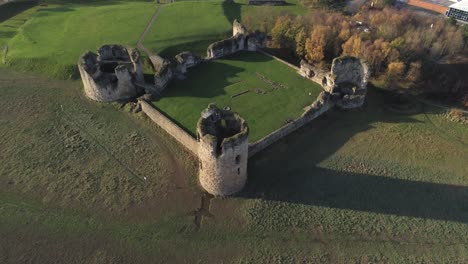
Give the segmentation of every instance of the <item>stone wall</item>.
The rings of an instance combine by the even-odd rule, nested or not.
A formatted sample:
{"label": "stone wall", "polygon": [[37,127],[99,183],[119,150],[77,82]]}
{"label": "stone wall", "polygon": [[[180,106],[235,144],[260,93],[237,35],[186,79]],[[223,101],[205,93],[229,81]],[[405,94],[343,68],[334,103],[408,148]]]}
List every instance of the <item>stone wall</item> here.
{"label": "stone wall", "polygon": [[[249,34],[246,28],[236,20],[233,23],[233,36],[227,39],[215,42],[208,46],[206,59],[208,60],[220,58],[243,50],[256,51],[266,46],[266,35],[263,33],[257,32]],[[171,60],[164,59],[160,57],[155,61],[151,60],[156,73],[154,77],[154,87],[146,88],[145,91],[150,94],[159,95],[169,84],[174,78],[183,78],[188,69],[195,66],[204,61],[205,60],[190,52],[186,51],[177,55]]]}
{"label": "stone wall", "polygon": [[195,67],[197,65],[202,62],[202,59],[194,53],[185,51],[187,52],[178,53],[175,57],[175,60],[177,64],[176,68],[176,72],[180,74],[185,74],[189,68]]}
{"label": "stone wall", "polygon": [[233,32],[232,36],[235,36],[239,34],[243,35],[247,35],[248,33],[248,32],[247,28],[240,23],[239,24],[238,20],[234,20],[233,25]]}
{"label": "stone wall", "polygon": [[340,95],[340,100],[337,101],[337,106],[341,108],[355,108],[363,105],[367,91],[367,86],[370,75],[370,71],[368,65],[358,58],[347,56],[335,58],[333,61],[331,69],[331,74],[334,78],[334,84],[332,89],[332,93]]}
{"label": "stone wall", "polygon": [[174,76],[174,70],[175,70],[173,66],[169,61],[165,60],[156,71],[154,78],[154,86],[152,89],[148,89],[147,88],[146,93],[153,94],[158,94],[162,92],[168,85],[172,80]]}
{"label": "stone wall", "polygon": [[245,50],[252,51],[256,51],[266,46],[266,34],[260,32],[248,33],[247,29],[241,24],[236,20],[233,23],[233,36],[230,38],[216,42],[210,44],[207,50],[207,55],[206,59],[215,59],[230,55],[239,51]]}
{"label": "stone wall", "polygon": [[245,186],[247,179],[248,143],[248,137],[249,131],[244,119],[236,114],[226,110],[220,110],[212,103],[202,115],[197,126],[197,137],[199,142],[198,153],[200,170],[199,175],[200,184],[206,191],[214,195],[230,195],[239,191]]}
{"label": "stone wall", "polygon": [[312,80],[322,85],[325,90],[333,94],[339,95],[340,99],[336,103],[337,106],[343,108],[355,108],[363,105],[367,91],[367,86],[370,75],[370,71],[368,65],[363,61],[357,58],[348,56],[342,56],[334,59],[332,64],[331,71],[327,72],[324,70],[313,66],[302,60],[299,72],[301,75]]}
{"label": "stone wall", "polygon": [[334,84],[333,78],[330,72],[328,72],[318,67],[308,64],[305,60],[301,60],[299,74],[321,85],[324,89],[325,90],[331,92],[332,88],[333,88]]}
{"label": "stone wall", "polygon": [[188,69],[197,65],[202,62],[201,58],[193,53],[187,51],[177,54],[172,61],[168,60],[164,60],[163,62],[158,62],[158,65],[152,64],[156,72],[154,78],[154,87],[146,89],[146,93],[159,95],[169,84],[174,78],[183,78]]}
{"label": "stone wall", "polygon": [[273,132],[261,139],[249,145],[249,158],[275,143],[276,142],[307,124],[333,107],[335,104],[330,93],[326,92],[321,92],[318,97],[316,101],[308,107],[305,110],[302,116],[293,121],[277,130]]}
{"label": "stone wall", "polygon": [[173,137],[181,144],[197,156],[198,150],[198,142],[190,135],[186,131],[181,128],[160,112],[149,103],[142,99],[137,100],[141,106],[142,111],[152,120],[159,126],[163,129],[170,135]]}
{"label": "stone wall", "polygon": [[139,87],[134,84],[138,82],[144,82],[141,62],[140,61],[140,55],[137,49],[128,48],[118,45],[104,45],[98,49],[97,54],[88,51],[80,57],[78,68],[83,82],[85,94],[90,98],[94,100],[107,102],[120,100],[124,100],[136,97],[141,92]]}
{"label": "stone wall", "polygon": [[300,73],[300,71],[301,69],[295,65],[292,64],[286,61],[271,54],[261,49],[260,49],[256,51],[258,52],[265,55],[270,57],[284,64]]}

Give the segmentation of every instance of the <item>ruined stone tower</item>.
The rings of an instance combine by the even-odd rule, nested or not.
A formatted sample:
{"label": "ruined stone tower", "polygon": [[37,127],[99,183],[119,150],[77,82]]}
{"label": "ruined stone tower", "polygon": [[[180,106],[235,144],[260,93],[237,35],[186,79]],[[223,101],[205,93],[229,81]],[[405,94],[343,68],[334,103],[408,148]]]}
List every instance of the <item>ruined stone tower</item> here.
{"label": "ruined stone tower", "polygon": [[214,195],[230,195],[242,190],[247,180],[248,140],[249,131],[246,122],[239,115],[228,110],[222,110],[218,108],[214,104],[210,104],[206,110],[202,112],[202,115],[197,124],[198,153],[200,164],[200,168],[199,179],[202,186],[206,191]]}
{"label": "ruined stone tower", "polygon": [[104,45],[99,48],[97,54],[89,51],[82,55],[78,63],[78,68],[83,82],[85,94],[90,98],[96,101],[101,101],[106,102],[129,99],[137,96],[140,90],[136,83],[144,83],[143,73],[140,58],[140,54],[137,49],[129,48],[119,45]]}

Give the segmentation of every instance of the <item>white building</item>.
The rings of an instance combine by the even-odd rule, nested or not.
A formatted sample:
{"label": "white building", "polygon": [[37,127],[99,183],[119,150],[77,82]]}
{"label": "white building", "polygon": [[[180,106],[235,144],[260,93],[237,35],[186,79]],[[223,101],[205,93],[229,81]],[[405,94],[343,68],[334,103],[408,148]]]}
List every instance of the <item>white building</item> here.
{"label": "white building", "polygon": [[468,22],[468,0],[461,0],[452,5],[450,5],[448,10],[446,13],[446,14],[448,17],[452,17],[460,21],[464,22]]}

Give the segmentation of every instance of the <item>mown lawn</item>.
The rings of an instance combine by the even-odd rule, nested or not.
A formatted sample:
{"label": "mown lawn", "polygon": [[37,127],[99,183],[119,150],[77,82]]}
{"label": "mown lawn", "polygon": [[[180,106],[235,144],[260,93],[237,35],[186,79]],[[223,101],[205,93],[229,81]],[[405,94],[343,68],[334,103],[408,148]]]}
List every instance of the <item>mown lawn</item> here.
{"label": "mown lawn", "polygon": [[[87,50],[94,50],[101,45],[114,43],[135,46],[140,35],[158,7],[154,1],[114,1],[110,0],[88,1],[47,0],[36,6],[29,3],[15,3],[0,7],[0,62],[23,71],[32,71],[60,79],[78,78],[76,63],[80,55]],[[245,2],[233,3],[225,1],[212,0],[208,1],[184,1],[164,5],[161,13],[145,38],[145,46],[154,52],[169,57],[186,50],[194,51],[204,56],[208,45],[213,42],[228,37],[232,32],[232,20],[249,17],[254,20],[258,13],[275,14],[286,11],[291,12],[305,12],[304,8],[293,1],[287,6],[276,7],[250,6]]]}
{"label": "mown lawn", "polygon": [[95,51],[101,44],[117,43],[135,46],[140,35],[158,6],[152,2],[127,2],[99,1],[91,3],[80,3],[74,4],[66,2],[62,4],[52,4],[36,7],[0,23],[0,27],[9,29],[0,38],[0,44],[9,46],[6,58],[7,64],[25,71],[29,70],[42,73],[55,78],[65,79],[78,77],[76,64],[81,54],[88,50]]}
{"label": "mown lawn", "polygon": [[[144,45],[154,52],[166,57],[171,57],[182,51],[192,51],[206,57],[206,49],[210,43],[232,36],[232,22],[236,19],[242,21],[242,19],[249,19],[251,23],[260,22],[263,17],[276,15],[282,12],[301,13],[307,10],[294,0],[289,1],[289,5],[283,6],[253,6],[247,5],[248,1],[235,1],[235,2],[215,0],[210,0],[206,1],[180,1],[170,4],[164,5],[160,14],[145,39]],[[255,17],[262,15],[257,21]]]}
{"label": "mown lawn", "polygon": [[[304,107],[311,104],[322,90],[319,85],[304,78],[297,74],[295,70],[265,55],[249,52],[241,52],[229,57],[205,63],[189,70],[186,79],[174,81],[162,94],[160,99],[154,102],[157,108],[161,110],[194,135],[196,134],[196,125],[202,110],[206,108],[209,103],[215,103],[221,108],[230,107],[232,111],[238,112],[248,122],[250,129],[250,142],[256,141],[284,125],[288,119],[294,119],[300,116],[304,111]],[[283,86],[274,88],[268,80]],[[249,92],[234,97],[232,96],[247,91]]]}

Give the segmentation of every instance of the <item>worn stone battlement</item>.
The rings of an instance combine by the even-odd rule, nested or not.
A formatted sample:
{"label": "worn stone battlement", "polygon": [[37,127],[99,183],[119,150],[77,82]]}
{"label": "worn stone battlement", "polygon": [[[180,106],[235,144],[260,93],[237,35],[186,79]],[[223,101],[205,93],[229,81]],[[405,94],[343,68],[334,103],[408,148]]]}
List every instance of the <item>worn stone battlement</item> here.
{"label": "worn stone battlement", "polygon": [[154,76],[154,87],[146,89],[146,93],[158,95],[165,89],[174,78],[182,78],[189,68],[191,68],[197,65],[203,61],[202,58],[191,52],[186,51],[176,55],[173,60],[163,59],[163,62],[154,67],[156,72]]}
{"label": "worn stone battlement", "polygon": [[156,63],[152,61],[155,71],[154,82],[154,87],[146,89],[146,93],[158,95],[165,89],[174,78],[183,78],[189,68],[191,68],[201,63],[205,60],[210,60],[224,57],[242,50],[255,51],[266,46],[266,35],[260,32],[248,33],[248,30],[241,24],[236,19],[233,23],[233,37],[215,42],[209,45],[207,49],[207,57],[204,59],[191,52],[186,51],[176,55],[173,59],[164,59],[160,57]]}
{"label": "worn stone battlement", "polygon": [[233,23],[233,37],[219,41],[212,44],[208,46],[207,53],[207,59],[214,59],[224,57],[242,50],[255,51],[265,47],[267,38],[265,33],[260,32],[248,33],[248,30],[241,24],[236,20]]}
{"label": "worn stone battlement", "polygon": [[84,86],[85,95],[94,100],[107,102],[112,101],[129,99],[137,96],[140,90],[134,83],[143,82],[143,77],[142,66],[140,60],[140,55],[137,49],[129,48],[119,45],[104,45],[98,49],[97,54],[88,51],[82,55],[78,63],[78,67]]}
{"label": "worn stone battlement", "polygon": [[348,56],[344,56],[333,59],[331,71],[327,72],[324,70],[313,66],[302,60],[300,64],[300,68],[299,73],[303,76],[308,78],[322,85],[325,90],[333,94],[339,95],[340,99],[335,103],[342,108],[355,108],[363,105],[367,91],[367,86],[370,73],[368,65],[363,61],[357,58]]}
{"label": "worn stone battlement", "polygon": [[337,101],[337,106],[344,108],[355,108],[363,105],[367,91],[367,86],[370,75],[370,73],[368,65],[360,59],[354,57],[346,56],[344,57],[334,58],[331,69],[331,74],[334,78],[334,84],[331,92],[340,95],[340,100]]}
{"label": "worn stone battlement", "polygon": [[241,118],[238,114],[227,110],[222,110],[218,108],[214,104],[210,104],[206,110],[202,113],[197,125],[197,139],[199,143],[198,152],[200,170],[199,175],[200,183],[205,190],[214,195],[229,195],[240,191],[245,185],[247,178],[248,140],[249,130],[245,120]]}

